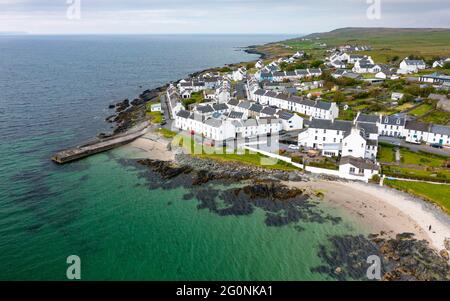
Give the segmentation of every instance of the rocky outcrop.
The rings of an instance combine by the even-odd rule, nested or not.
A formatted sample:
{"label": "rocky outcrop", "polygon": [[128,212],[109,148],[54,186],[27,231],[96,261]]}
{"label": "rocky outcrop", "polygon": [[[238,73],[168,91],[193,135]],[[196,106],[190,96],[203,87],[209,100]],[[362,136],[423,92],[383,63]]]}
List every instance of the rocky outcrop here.
{"label": "rocky outcrop", "polygon": [[[430,247],[428,242],[424,240],[416,240],[413,233],[404,233],[396,235],[395,238],[385,236],[384,233],[372,235],[365,237],[361,235],[357,236],[345,235],[347,236],[334,236],[329,239],[332,245],[331,250],[321,246],[318,256],[327,264],[312,269],[313,271],[327,274],[340,280],[368,280],[367,275],[367,271],[371,263],[367,263],[367,258],[372,255],[378,256],[381,261],[381,280],[391,281],[406,280],[417,280],[421,281],[442,280],[450,280],[450,267],[446,258]],[[341,272],[337,274],[335,270],[339,267]]]}

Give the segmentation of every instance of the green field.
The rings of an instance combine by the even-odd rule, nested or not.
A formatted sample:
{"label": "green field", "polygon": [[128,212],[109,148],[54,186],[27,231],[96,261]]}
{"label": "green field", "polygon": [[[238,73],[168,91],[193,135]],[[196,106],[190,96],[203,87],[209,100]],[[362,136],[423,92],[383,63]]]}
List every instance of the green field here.
{"label": "green field", "polygon": [[420,121],[425,122],[437,124],[446,125],[450,125],[450,113],[449,113],[442,111],[437,110],[433,110],[433,111],[426,115],[420,118]]}
{"label": "green field", "polygon": [[[386,63],[395,59],[400,60],[412,54],[430,59],[436,56],[450,56],[450,29],[399,29],[377,28],[343,28],[326,33],[314,34],[307,37],[314,38],[319,37],[321,42],[327,43],[328,47],[346,44],[367,45],[371,46],[372,50],[364,53],[372,56],[376,62],[382,63]],[[296,39],[285,42],[295,50],[299,49],[306,50],[310,48],[314,49],[314,40],[303,42]]]}
{"label": "green field", "polygon": [[381,143],[379,144],[378,155],[378,161],[388,163],[395,162],[395,157],[394,146],[386,144]]}
{"label": "green field", "polygon": [[398,63],[404,58],[411,55],[422,56],[426,59],[431,59],[438,56],[450,57],[450,29],[406,29],[372,28],[342,28],[330,32],[314,34],[304,37],[308,39],[303,41],[299,38],[264,45],[257,47],[257,50],[265,54],[269,57],[278,57],[291,55],[297,51],[305,51],[315,59],[323,59],[326,49],[319,47],[318,43],[326,43],[328,48],[345,44],[362,45],[368,45],[372,47],[371,51],[359,53],[371,55],[377,63],[397,62]]}
{"label": "green field", "polygon": [[450,212],[450,185],[442,185],[425,183],[417,182],[413,182],[390,180],[385,180],[385,184],[389,186],[409,193],[423,198],[429,201],[433,202],[437,204],[446,210],[446,212]]}
{"label": "green field", "polygon": [[424,115],[433,109],[433,106],[425,103],[419,106],[408,112],[409,115],[416,116],[422,116]]}

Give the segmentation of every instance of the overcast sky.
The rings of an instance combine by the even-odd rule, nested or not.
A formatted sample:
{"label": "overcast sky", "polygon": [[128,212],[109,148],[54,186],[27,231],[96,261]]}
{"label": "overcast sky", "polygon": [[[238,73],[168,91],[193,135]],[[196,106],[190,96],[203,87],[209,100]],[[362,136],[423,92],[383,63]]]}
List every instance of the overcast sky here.
{"label": "overcast sky", "polygon": [[[295,34],[325,31],[347,26],[394,27],[450,27],[450,0],[301,0],[0,0],[0,32],[27,32],[37,34],[114,33],[277,33],[290,33]],[[373,1],[381,1],[381,20],[370,20],[365,12]],[[77,20],[77,8],[69,3],[80,1],[80,20]],[[66,17],[69,6],[69,16],[75,16],[75,19]]]}

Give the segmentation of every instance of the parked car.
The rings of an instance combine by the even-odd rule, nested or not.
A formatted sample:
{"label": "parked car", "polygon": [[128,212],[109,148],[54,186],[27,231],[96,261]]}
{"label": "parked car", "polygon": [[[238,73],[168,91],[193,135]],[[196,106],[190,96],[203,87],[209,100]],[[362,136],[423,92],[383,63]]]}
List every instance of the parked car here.
{"label": "parked car", "polygon": [[294,150],[299,150],[300,148],[298,145],[292,144],[288,146],[289,149]]}
{"label": "parked car", "polygon": [[432,144],[431,147],[441,149],[443,149],[443,145],[439,144]]}

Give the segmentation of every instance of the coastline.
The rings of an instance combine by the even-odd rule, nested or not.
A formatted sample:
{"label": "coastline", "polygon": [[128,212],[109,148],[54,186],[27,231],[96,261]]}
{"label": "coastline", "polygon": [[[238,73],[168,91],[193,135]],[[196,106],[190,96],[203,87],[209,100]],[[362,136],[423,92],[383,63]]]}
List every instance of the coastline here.
{"label": "coastline", "polygon": [[427,240],[434,249],[438,252],[445,249],[445,240],[450,238],[450,217],[438,208],[432,204],[408,194],[386,187],[380,187],[372,184],[368,184],[353,182],[333,182],[321,180],[303,183],[285,182],[286,185],[293,187],[306,189],[312,191],[321,191],[324,195],[324,199],[329,202],[347,210],[353,216],[362,223],[367,225],[372,229],[374,233],[385,232],[392,237],[399,233],[414,233],[417,239],[422,239]]}

